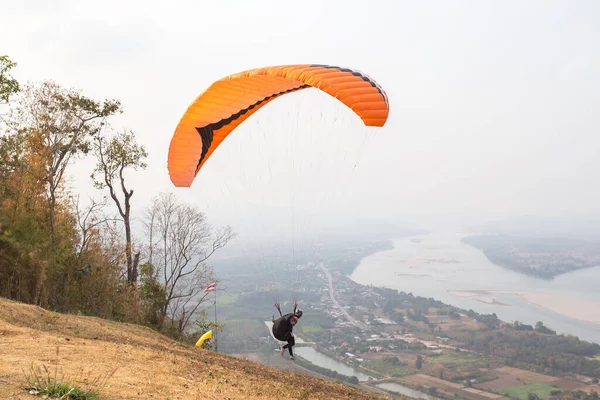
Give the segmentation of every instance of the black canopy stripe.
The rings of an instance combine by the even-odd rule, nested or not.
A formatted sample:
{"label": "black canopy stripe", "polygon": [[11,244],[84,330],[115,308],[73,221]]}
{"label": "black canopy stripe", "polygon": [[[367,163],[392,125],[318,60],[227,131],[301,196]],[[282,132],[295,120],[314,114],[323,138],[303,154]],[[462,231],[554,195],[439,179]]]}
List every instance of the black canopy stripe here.
{"label": "black canopy stripe", "polygon": [[310,87],[307,83],[298,87],[270,95],[230,116],[215,123],[210,124],[204,127],[195,127],[200,136],[202,141],[202,151],[197,165],[197,169],[204,159],[212,143],[215,131],[222,128],[240,117],[257,106],[275,97],[285,94]]}
{"label": "black canopy stripe", "polygon": [[196,128],[196,129],[200,135],[202,142],[202,149],[200,159],[197,167],[198,167],[206,155],[207,152],[212,143],[214,134],[213,129],[210,124],[208,126],[200,128]]}
{"label": "black canopy stripe", "polygon": [[388,101],[387,97],[380,86],[368,76],[358,71],[353,70],[349,68],[345,68],[337,66],[333,66],[324,64],[311,64],[311,67],[317,67],[331,69],[337,69],[343,72],[347,72],[351,73],[355,76],[362,78],[365,81],[369,83],[372,87],[376,88],[383,98],[387,106],[389,107]]}

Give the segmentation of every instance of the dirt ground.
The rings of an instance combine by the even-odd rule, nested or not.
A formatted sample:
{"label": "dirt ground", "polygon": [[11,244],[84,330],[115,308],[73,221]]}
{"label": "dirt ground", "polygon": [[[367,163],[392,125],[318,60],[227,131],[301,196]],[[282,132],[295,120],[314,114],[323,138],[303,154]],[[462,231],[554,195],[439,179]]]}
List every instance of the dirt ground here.
{"label": "dirt ground", "polygon": [[58,380],[76,379],[79,387],[85,387],[104,377],[109,376],[100,398],[107,399],[323,399],[389,399],[350,386],[319,379],[292,371],[283,371],[246,360],[206,350],[201,350],[173,341],[147,328],[131,324],[122,324],[97,318],[58,314],[32,306],[6,300],[0,298],[0,399],[38,399],[23,388],[27,383],[26,375],[32,366],[47,367],[52,374],[58,367]]}

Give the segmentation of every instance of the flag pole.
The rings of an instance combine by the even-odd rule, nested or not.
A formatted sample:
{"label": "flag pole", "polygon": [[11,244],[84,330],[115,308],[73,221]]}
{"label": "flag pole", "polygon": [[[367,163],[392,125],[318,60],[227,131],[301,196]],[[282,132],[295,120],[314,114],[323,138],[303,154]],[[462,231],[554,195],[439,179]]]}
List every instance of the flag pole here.
{"label": "flag pole", "polygon": [[216,284],[215,286],[214,292],[215,294],[215,351],[219,352],[218,351],[218,340],[217,335],[218,337],[217,320],[217,293]]}

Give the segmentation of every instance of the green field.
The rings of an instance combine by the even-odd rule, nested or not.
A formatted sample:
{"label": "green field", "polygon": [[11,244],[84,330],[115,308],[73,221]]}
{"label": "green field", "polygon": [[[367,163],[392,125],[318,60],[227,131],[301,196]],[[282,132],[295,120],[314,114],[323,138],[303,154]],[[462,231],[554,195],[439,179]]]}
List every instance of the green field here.
{"label": "green field", "polygon": [[485,361],[481,357],[465,352],[446,352],[438,356],[432,357],[433,356],[428,357],[431,361],[439,363],[448,368],[466,366],[476,366],[481,367]]}
{"label": "green field", "polygon": [[259,321],[252,319],[235,318],[222,321],[225,325],[225,330],[229,336],[241,338],[251,336],[265,336],[269,334],[264,324]]}
{"label": "green field", "polygon": [[233,304],[237,299],[239,295],[233,294],[225,294],[221,292],[221,293],[217,294],[217,307],[227,305]]}
{"label": "green field", "polygon": [[513,398],[517,398],[527,400],[529,393],[535,393],[540,399],[544,399],[549,397],[552,390],[556,389],[555,387],[547,383],[534,383],[534,384],[514,386],[496,390],[499,393]]}
{"label": "green field", "polygon": [[372,370],[386,376],[402,376],[412,374],[416,371],[413,368],[406,364],[401,362],[396,364],[387,362],[383,359],[373,360],[367,361],[361,365],[370,370]]}
{"label": "green field", "polygon": [[300,332],[307,334],[319,333],[323,331],[323,328],[319,327],[321,326],[313,325],[303,325],[299,327]]}

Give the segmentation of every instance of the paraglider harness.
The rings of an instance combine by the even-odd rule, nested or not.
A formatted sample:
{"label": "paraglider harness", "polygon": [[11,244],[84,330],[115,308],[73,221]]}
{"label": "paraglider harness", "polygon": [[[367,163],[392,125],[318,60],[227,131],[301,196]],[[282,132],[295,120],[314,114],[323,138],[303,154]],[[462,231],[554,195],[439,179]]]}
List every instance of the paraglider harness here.
{"label": "paraglider harness", "polygon": [[294,303],[294,312],[283,315],[280,308],[280,304],[276,301],[275,306],[281,316],[276,321],[274,317],[272,317],[273,325],[272,329],[273,335],[277,340],[284,341],[288,343],[281,348],[281,354],[283,354],[283,350],[287,348],[292,359],[294,358],[292,348],[295,344],[295,339],[293,335],[293,326],[291,323],[292,318],[299,319],[303,313],[298,307],[297,303]]}

